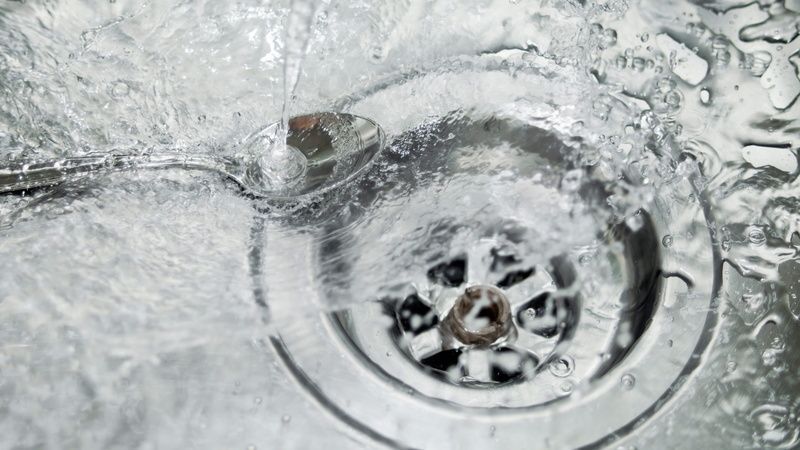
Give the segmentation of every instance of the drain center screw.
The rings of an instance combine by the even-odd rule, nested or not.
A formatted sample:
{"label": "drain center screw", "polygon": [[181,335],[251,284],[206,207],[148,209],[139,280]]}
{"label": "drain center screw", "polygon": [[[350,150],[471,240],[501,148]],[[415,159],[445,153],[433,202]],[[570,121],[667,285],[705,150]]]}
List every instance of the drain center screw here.
{"label": "drain center screw", "polygon": [[454,306],[444,320],[443,324],[457,340],[467,345],[488,346],[507,336],[512,328],[511,308],[505,294],[497,288],[485,285],[469,286],[462,295],[458,297]]}

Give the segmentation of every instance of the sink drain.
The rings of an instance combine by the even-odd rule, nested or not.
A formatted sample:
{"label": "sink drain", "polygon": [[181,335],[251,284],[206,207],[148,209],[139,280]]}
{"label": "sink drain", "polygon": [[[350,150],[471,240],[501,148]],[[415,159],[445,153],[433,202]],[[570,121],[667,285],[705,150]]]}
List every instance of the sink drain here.
{"label": "sink drain", "polygon": [[[579,312],[579,297],[554,296],[556,289],[567,287],[574,279],[573,268],[564,260],[554,260],[548,269],[542,266],[525,269],[511,269],[498,278],[496,284],[479,284],[486,280],[468,278],[470,261],[462,256],[450,261],[439,263],[426,272],[432,287],[424,291],[417,290],[400,301],[389,299],[384,302],[383,314],[395,320],[396,327],[390,329],[396,348],[435,375],[458,385],[478,387],[488,384],[506,383],[533,376],[545,364],[560,359],[554,352],[557,342],[570,337]],[[492,247],[489,256],[496,272],[502,266],[514,266],[517,259]],[[355,324],[367,326],[367,322],[347,319],[346,313],[339,313],[340,323],[350,323],[348,332],[359,334],[366,330],[354,328]]]}
{"label": "sink drain", "polygon": [[[397,175],[377,182],[367,175],[353,209],[364,214],[313,239],[273,227],[264,260],[266,286],[280,286],[269,294],[276,334],[272,344],[298,382],[325,408],[351,428],[389,446],[423,448],[447,441],[453,448],[527,444],[532,448],[577,448],[604,445],[626,435],[655,415],[690,379],[714,331],[717,316],[713,304],[719,276],[703,203],[689,180],[678,177],[658,193],[670,202],[654,201],[653,207],[622,223],[599,221],[593,247],[572,248],[569,241],[548,247],[550,228],[571,217],[576,225],[581,209],[570,208],[563,219],[557,215],[565,203],[603,204],[609,194],[602,189],[602,175],[582,168],[563,156],[572,150],[558,135],[501,115],[458,115],[399,134],[384,156]],[[354,298],[347,307],[319,314],[305,314],[325,305],[331,295]],[[383,295],[361,300],[369,275],[383,276]],[[322,281],[281,286],[286,279],[296,279],[287,270]],[[371,272],[371,266],[394,263],[397,270]],[[545,210],[555,215],[531,222],[523,217],[526,211],[535,218]],[[582,180],[574,190],[562,189],[576,177]],[[525,172],[508,175],[506,167]],[[392,256],[401,247],[403,258]]]}

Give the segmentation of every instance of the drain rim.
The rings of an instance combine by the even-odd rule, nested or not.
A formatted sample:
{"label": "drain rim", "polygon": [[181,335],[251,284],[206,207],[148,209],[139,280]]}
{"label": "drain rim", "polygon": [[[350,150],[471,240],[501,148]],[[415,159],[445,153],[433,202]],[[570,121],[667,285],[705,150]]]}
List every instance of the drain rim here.
{"label": "drain rim", "polygon": [[[548,403],[522,408],[488,408],[479,404],[490,405],[480,389],[474,393],[476,400],[473,405],[459,405],[470,413],[455,414],[459,421],[496,427],[498,436],[503,435],[511,440],[520,427],[507,426],[519,420],[526,420],[528,430],[536,422],[546,423],[551,444],[555,436],[570,436],[569,425],[583,422],[595,429],[593,433],[580,433],[585,439],[566,439],[564,446],[579,447],[613,440],[626,434],[653,415],[676,393],[696,367],[714,331],[716,312],[709,308],[707,313],[692,316],[694,326],[678,330],[668,316],[657,315],[643,339],[620,366],[613,369],[579,399],[572,397],[554,404]],[[379,418],[387,413],[378,413],[370,403],[374,398],[383,397],[390,391],[392,398],[385,400],[401,410],[415,411],[414,424],[436,422],[441,414],[451,418],[455,411],[451,402],[433,397],[390,375],[370,368],[343,330],[339,318],[323,312],[310,318],[317,326],[297,322],[298,299],[308,303],[308,310],[314,310],[316,304],[323,304],[311,287],[307,286],[287,299],[272,301],[275,323],[294,322],[294,326],[278,329],[279,335],[290,358],[282,358],[294,373],[302,373],[306,390],[320,393],[331,405],[350,405],[347,410],[339,410],[338,414],[346,414],[349,421],[355,421],[386,439],[402,439]],[[682,267],[684,276],[691,279],[693,273],[710,273],[692,268],[712,267],[719,254],[713,245],[704,221],[690,220],[681,229],[657,230],[658,234],[691,235],[693,239],[673,242],[663,261],[663,270],[677,273]],[[667,340],[672,341],[673,354],[688,355],[678,365],[666,359],[657,364],[661,368],[649,372],[658,376],[652,380],[647,373],[639,373],[633,368],[647,361],[649,350],[658,347],[663,349]],[[686,304],[686,299],[681,300],[683,282],[681,278],[666,277],[662,295],[671,301],[659,300],[659,308],[672,310],[676,315]],[[281,239],[272,242],[272,255],[286,255],[290,248],[293,253],[312,255],[317,251],[302,239]],[[714,270],[712,278],[695,277],[693,286],[696,297],[711,302],[718,288],[718,274]],[[624,373],[634,373],[640,384],[652,387],[649,391],[623,389],[618,380]],[[703,207],[694,197],[679,214],[685,218],[705,218]],[[355,392],[342,384],[343,377],[358,380]],[[297,264],[308,265],[310,260],[297,256],[291,266],[298,270]],[[608,413],[619,409],[638,412],[634,416]],[[696,245],[712,251],[697,255],[692,252]],[[480,442],[481,436],[476,434],[474,442]],[[276,272],[275,279],[286,279]],[[273,264],[268,261],[265,267],[277,267]],[[437,433],[423,426],[427,433]],[[336,374],[327,373],[336,367]],[[306,265],[302,270],[314,270]],[[530,440],[531,436],[516,436]],[[280,306],[293,305],[287,310]],[[501,423],[498,417],[507,417]],[[608,430],[617,430],[609,435]]]}
{"label": "drain rim", "polygon": [[[674,322],[662,319],[651,324],[653,328],[627,358],[627,362],[608,373],[582,400],[591,399],[594,406],[581,408],[581,401],[570,398],[554,403],[546,403],[524,408],[490,408],[479,406],[459,405],[470,412],[467,416],[456,415],[469,422],[491,424],[498,429],[498,435],[513,436],[516,428],[498,424],[499,417],[526,420],[528,430],[537,420],[547,423],[550,438],[569,435],[572,424],[581,423],[597,425],[591,439],[564,441],[565,446],[577,447],[607,443],[625,435],[652,416],[684,385],[698,364],[715,331],[716,311],[709,310],[698,327],[668,333]],[[387,386],[393,394],[394,401],[386,400],[398,408],[416,412],[416,421],[425,422],[424,415],[444,413],[450,417],[454,412],[452,402],[431,397],[387,373],[376,372],[366,364],[362,353],[355,351],[338,318],[324,312],[306,319],[315,321],[318,326],[297,323],[289,329],[280,329],[278,335],[284,350],[282,360],[292,373],[302,374],[302,379],[296,378],[306,390],[316,392],[325,399],[323,405],[351,405],[346,411],[337,407],[336,415],[345,414],[347,423],[354,421],[387,440],[400,439],[382,423],[381,415],[364,404],[378,395],[385,396]],[[628,369],[632,362],[645,360],[649,349],[664,343],[671,339],[673,350],[682,348],[688,359],[675,370],[657,370],[661,383],[648,379],[648,375]],[[645,399],[640,390],[626,390],[618,382],[623,373],[635,373],[639,384],[651,386],[661,385],[663,389],[655,389]],[[642,408],[622,408],[641,412],[630,418],[607,412],[619,409],[621,400],[642,404]],[[706,298],[710,301],[718,288],[716,271],[713,280],[699,280],[694,289],[708,287]],[[670,276],[672,283],[663,290],[666,296],[678,298],[682,282]],[[354,377],[360,380],[357,391],[342,388],[341,376]],[[280,322],[282,317],[296,317],[296,310],[286,311],[275,307],[273,320]],[[314,291],[310,289],[298,296],[292,295],[296,307],[298,298],[314,302]],[[320,367],[345,369],[333,376],[319,371]],[[581,411],[593,413],[566,420],[562,416]],[[328,356],[321,365],[319,351],[308,351],[314,348],[321,349]],[[279,243],[295,248],[300,243],[285,241]],[[686,304],[674,303],[671,308],[678,310]],[[697,234],[702,238],[710,244],[710,235]],[[277,300],[273,305],[285,304]],[[395,402],[402,400],[403,407]],[[477,443],[481,436],[474,436]],[[519,436],[530,440],[531,436]]]}

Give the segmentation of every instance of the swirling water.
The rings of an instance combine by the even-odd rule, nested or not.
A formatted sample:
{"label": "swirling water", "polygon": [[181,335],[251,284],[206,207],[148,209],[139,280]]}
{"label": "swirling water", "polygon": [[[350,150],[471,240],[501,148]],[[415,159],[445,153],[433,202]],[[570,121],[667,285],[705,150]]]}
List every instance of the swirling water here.
{"label": "swirling water", "polygon": [[[598,236],[609,220],[637,228],[637,210],[663,201],[675,178],[689,178],[708,201],[710,235],[720,255],[724,290],[717,302],[724,317],[696,385],[633,439],[637,448],[685,448],[702,441],[710,448],[794,448],[800,441],[800,361],[796,359],[800,313],[800,194],[798,162],[800,107],[800,4],[794,0],[590,1],[359,2],[179,1],[126,0],[86,1],[27,0],[0,3],[0,162],[6,163],[96,153],[166,151],[224,154],[240,152],[248,136],[295,113],[340,109],[376,119],[394,140],[370,174],[321,206],[277,210],[244,197],[218,177],[183,171],[99,175],[86,183],[0,198],[0,440],[6,448],[170,448],[182,445],[207,448],[301,448],[327,443],[348,447],[353,441],[288,382],[264,344],[276,325],[253,299],[253,283],[265,279],[266,291],[289,291],[311,283],[324,293],[319,309],[336,309],[388,295],[400,279],[413,279],[419,264],[462,250],[488,236],[524,236],[504,242],[535,264],[568,250],[600,262],[608,247]],[[482,124],[487,117],[548,130],[567,153],[561,166],[541,159],[524,168],[508,157],[521,151],[512,139],[472,146],[460,136],[437,135],[438,124]],[[317,273],[278,279],[268,263],[253,275],[251,257],[283,235],[303,235],[329,250]],[[423,148],[465,148],[456,169]],[[267,262],[293,268],[293,258],[315,258],[298,250],[297,255],[268,255]],[[587,202],[582,186],[602,183],[603,202]],[[608,271],[601,263],[583,281],[587,290]],[[658,236],[666,248],[686,236]],[[254,232],[253,223],[267,223],[265,236]],[[591,176],[564,168],[592,167]]]}

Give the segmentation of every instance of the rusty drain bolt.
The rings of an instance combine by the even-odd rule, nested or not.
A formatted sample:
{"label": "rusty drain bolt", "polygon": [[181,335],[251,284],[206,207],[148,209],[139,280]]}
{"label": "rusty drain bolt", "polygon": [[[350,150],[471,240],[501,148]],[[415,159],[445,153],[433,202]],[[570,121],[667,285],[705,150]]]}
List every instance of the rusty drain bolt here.
{"label": "rusty drain bolt", "polygon": [[463,294],[457,299],[454,306],[444,320],[443,324],[457,340],[467,345],[484,346],[489,346],[508,334],[512,327],[512,319],[510,305],[503,292],[496,287],[483,285],[475,285],[467,288]]}

